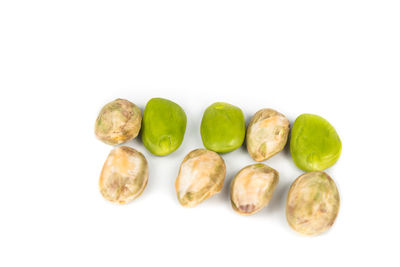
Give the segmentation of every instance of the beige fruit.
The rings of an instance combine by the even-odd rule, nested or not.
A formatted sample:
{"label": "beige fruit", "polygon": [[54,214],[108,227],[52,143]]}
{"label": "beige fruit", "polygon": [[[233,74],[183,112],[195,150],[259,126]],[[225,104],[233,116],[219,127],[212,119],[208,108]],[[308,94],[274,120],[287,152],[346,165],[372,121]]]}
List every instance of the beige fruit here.
{"label": "beige fruit", "polygon": [[175,187],[180,204],[186,207],[193,207],[200,203],[206,199],[221,191],[223,186],[226,173],[226,169],[224,161],[217,153],[204,149],[195,149],[186,156],[181,164],[178,176],[175,182]]}
{"label": "beige fruit", "polygon": [[112,145],[121,144],[136,137],[140,131],[142,118],[141,111],[136,105],[124,99],[117,99],[105,105],[101,110],[96,120],[95,127],[95,134],[97,138],[105,143]]}
{"label": "beige fruit", "polygon": [[246,143],[247,149],[251,157],[256,161],[263,161],[282,151],[287,142],[290,126],[289,120],[282,114],[272,109],[262,109],[255,113],[251,120],[247,129],[246,138]]}
{"label": "beige fruit", "polygon": [[231,201],[233,209],[240,214],[245,215],[250,215],[256,213],[268,204],[279,181],[279,173],[275,170],[262,163],[257,163],[245,167],[238,172],[231,183]]}
{"label": "beige fruit", "polygon": [[298,233],[306,235],[317,235],[329,229],[333,224],[338,214],[340,203],[340,197],[336,186],[333,180],[325,172],[319,171],[312,171],[304,174],[298,177],[291,186],[288,195],[286,209],[286,214],[289,225]]}
{"label": "beige fruit", "polygon": [[141,153],[134,149],[126,146],[121,146],[112,150],[105,161],[99,180],[100,191],[104,198],[112,202],[123,204],[131,201],[137,198],[143,191],[147,185],[148,177],[148,165],[146,159]]}

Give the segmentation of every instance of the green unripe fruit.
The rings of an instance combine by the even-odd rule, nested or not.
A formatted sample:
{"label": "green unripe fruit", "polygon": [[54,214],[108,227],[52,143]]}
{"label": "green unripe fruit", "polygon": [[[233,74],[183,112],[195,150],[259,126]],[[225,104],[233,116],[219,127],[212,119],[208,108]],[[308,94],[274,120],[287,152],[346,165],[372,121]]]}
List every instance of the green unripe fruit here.
{"label": "green unripe fruit", "polygon": [[341,153],[342,146],[341,141],[334,127],[325,119],[319,116],[311,114],[301,114],[294,122],[291,135],[290,146],[292,157],[296,165],[301,169],[307,171],[321,171],[333,165],[338,159]]}
{"label": "green unripe fruit", "polygon": [[204,146],[208,149],[220,153],[224,153],[232,151],[240,147],[244,141],[245,133],[245,122],[243,113],[241,109],[233,105],[221,102],[216,102],[208,107],[205,111],[201,123],[201,135]]}
{"label": "green unripe fruit", "polygon": [[176,150],[182,143],[186,129],[187,119],[185,112],[179,105],[169,100],[161,98],[152,98],[146,105],[143,116],[142,129],[142,141],[146,148],[153,154],[161,156],[169,154]]}

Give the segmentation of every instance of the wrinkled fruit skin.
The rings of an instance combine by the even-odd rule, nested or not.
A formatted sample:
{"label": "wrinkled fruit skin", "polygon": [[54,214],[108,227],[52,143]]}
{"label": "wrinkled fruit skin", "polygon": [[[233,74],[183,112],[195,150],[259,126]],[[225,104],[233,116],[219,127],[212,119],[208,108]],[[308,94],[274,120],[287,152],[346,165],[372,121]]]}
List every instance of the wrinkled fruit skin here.
{"label": "wrinkled fruit skin", "polygon": [[160,156],[169,154],[175,151],[182,143],[186,129],[187,119],[185,112],[179,105],[169,100],[161,98],[152,98],[147,104],[144,111],[142,126],[142,140],[145,146],[152,154]]}
{"label": "wrinkled fruit skin", "polygon": [[147,185],[148,177],[148,165],[144,156],[139,152],[132,148],[124,146],[115,148],[111,151],[104,164],[99,181],[100,191],[104,198],[114,203],[123,204],[131,201],[137,198],[143,191]]}
{"label": "wrinkled fruit skin", "polygon": [[290,126],[289,120],[282,114],[272,109],[261,109],[252,118],[247,129],[246,138],[246,147],[251,157],[256,161],[264,161],[283,150],[287,142]]}
{"label": "wrinkled fruit skin", "polygon": [[231,183],[231,189],[230,193],[231,197],[231,203],[234,210],[240,214],[245,215],[250,215],[256,213],[268,204],[279,181],[279,173],[275,170],[262,163],[257,163],[245,167],[238,172]]}
{"label": "wrinkled fruit skin", "polygon": [[114,145],[121,144],[136,137],[140,131],[142,118],[141,111],[136,105],[124,99],[117,99],[105,105],[101,110],[96,120],[95,127],[95,134],[97,138],[107,144]]}
{"label": "wrinkled fruit skin", "polygon": [[302,114],[295,120],[292,131],[290,143],[290,150],[294,161],[297,167],[305,171],[323,170],[333,165],[338,159],[341,153],[342,146],[341,141],[334,127],[325,119],[319,116],[311,114]]}
{"label": "wrinkled fruit skin", "polygon": [[223,186],[226,173],[226,168],[224,160],[215,152],[204,149],[195,149],[186,156],[181,164],[178,176],[175,182],[175,188],[177,193],[177,197],[181,205],[185,207],[193,207],[200,203],[206,199],[221,191]]}
{"label": "wrinkled fruit skin", "polygon": [[304,235],[315,235],[320,234],[329,229],[333,224],[338,214],[340,203],[340,197],[336,186],[334,182],[325,172],[317,171],[313,171],[304,174],[297,178],[291,186],[288,195],[286,209],[286,215],[289,225],[297,232]]}
{"label": "wrinkled fruit skin", "polygon": [[245,122],[243,113],[240,108],[223,102],[218,102],[211,105],[205,110],[201,123],[201,135],[204,146],[208,149],[220,153],[226,153],[234,150],[240,147],[244,141],[245,133]]}

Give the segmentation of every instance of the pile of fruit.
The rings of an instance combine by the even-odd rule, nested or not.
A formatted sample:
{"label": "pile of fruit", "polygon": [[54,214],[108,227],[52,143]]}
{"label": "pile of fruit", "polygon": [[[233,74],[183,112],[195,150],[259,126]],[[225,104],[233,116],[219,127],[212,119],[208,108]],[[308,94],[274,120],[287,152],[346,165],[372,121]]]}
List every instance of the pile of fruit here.
{"label": "pile of fruit", "polygon": [[[241,109],[228,103],[218,102],[209,106],[204,112],[200,127],[201,137],[205,148],[196,149],[187,154],[181,163],[178,176],[175,182],[175,187],[179,203],[186,207],[193,207],[222,190],[226,174],[225,162],[219,153],[228,153],[240,147],[246,138],[247,151],[254,161],[260,162],[268,159],[283,150],[288,140],[290,128],[289,120],[282,114],[272,109],[262,109],[255,113],[246,130],[244,116]],[[337,188],[331,177],[323,171],[337,161],[341,153],[341,141],[333,126],[322,117],[311,114],[301,114],[295,121],[291,130],[290,147],[291,154],[296,166],[306,172],[295,180],[291,186],[287,197],[286,214],[289,225],[296,231],[305,235],[314,235],[322,233],[331,227],[335,220],[339,210],[340,200]],[[177,104],[167,99],[153,98],[147,104],[143,112],[134,104],[127,100],[117,99],[107,104],[101,109],[95,124],[95,133],[98,139],[109,145],[118,145],[137,137],[140,131],[143,144],[153,155],[164,156],[173,152],[181,145],[186,131],[187,117],[183,109]],[[148,163],[142,153],[128,146],[119,146],[112,150],[104,163],[99,182],[101,193],[105,199],[120,204],[130,202],[139,196],[145,188],[148,180]],[[268,204],[279,181],[279,172],[262,163],[255,163],[241,169],[233,178],[230,189],[231,203],[234,210],[240,214],[249,215],[258,212]]]}

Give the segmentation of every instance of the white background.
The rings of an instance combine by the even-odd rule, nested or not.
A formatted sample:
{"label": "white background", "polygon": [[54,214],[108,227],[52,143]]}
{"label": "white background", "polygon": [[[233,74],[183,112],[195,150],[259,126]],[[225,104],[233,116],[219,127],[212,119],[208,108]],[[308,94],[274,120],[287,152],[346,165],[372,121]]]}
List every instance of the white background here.
{"label": "white background", "polygon": [[[0,95],[1,144],[0,209],[0,266],[308,266],[399,266],[400,188],[399,161],[399,98],[396,94],[400,87],[400,4],[398,0],[234,1],[207,0],[199,1],[83,1],[42,1],[1,0],[0,5]],[[287,149],[264,163],[280,171],[280,182],[268,207],[253,216],[240,216],[231,209],[229,198],[229,185],[234,174],[244,166],[253,162],[243,147],[223,156],[227,165],[227,177],[222,192],[192,209],[182,208],[176,199],[174,184],[180,162],[189,151],[202,146],[199,130],[202,111],[215,100],[229,102],[242,108],[247,122],[258,109],[269,107],[286,114],[291,122],[302,113],[315,113],[328,119],[338,131],[343,143],[342,155],[337,164],[327,170],[336,182],[341,194],[341,209],[336,222],[330,230],[318,237],[303,237],[289,228],[285,216],[285,202],[289,185],[303,172],[296,168]],[[164,97],[179,103],[187,112],[188,124],[184,142],[177,151],[165,157],[153,157],[137,139],[126,144],[143,152],[149,162],[150,174],[148,185],[141,197],[129,204],[120,206],[109,203],[99,194],[98,179],[103,163],[112,147],[97,140],[93,132],[95,118],[103,105],[119,97],[128,99],[143,108],[151,97]]]}

